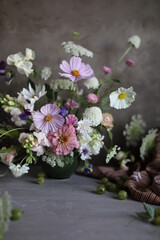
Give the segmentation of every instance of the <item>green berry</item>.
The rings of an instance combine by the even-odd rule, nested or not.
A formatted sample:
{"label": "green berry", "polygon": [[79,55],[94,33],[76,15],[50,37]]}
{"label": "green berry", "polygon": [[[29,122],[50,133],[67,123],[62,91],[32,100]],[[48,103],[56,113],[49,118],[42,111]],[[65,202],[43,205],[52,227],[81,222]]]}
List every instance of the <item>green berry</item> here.
{"label": "green berry", "polygon": [[109,191],[111,192],[115,192],[116,190],[116,184],[111,183],[108,188]]}
{"label": "green berry", "polygon": [[96,192],[98,193],[96,194],[103,194],[107,191],[106,190],[104,185],[99,185],[97,188]]}
{"label": "green berry", "polygon": [[45,178],[45,173],[41,172],[39,172],[38,175],[39,178],[42,178],[40,177]]}
{"label": "green berry", "polygon": [[15,221],[21,219],[22,215],[23,215],[22,210],[18,208],[14,208],[11,212],[11,217],[9,218],[13,221]]}
{"label": "green berry", "polygon": [[44,184],[45,180],[45,178],[43,177],[38,177],[37,183],[40,185]]}
{"label": "green berry", "polygon": [[123,200],[127,199],[128,195],[126,191],[122,190],[118,192],[118,198],[121,200]]}
{"label": "green berry", "polygon": [[160,216],[156,217],[155,216],[154,223],[155,225],[160,226]]}
{"label": "green berry", "polygon": [[118,180],[117,184],[118,188],[122,188],[124,183],[125,182],[121,179],[119,180]]}
{"label": "green berry", "polygon": [[104,185],[110,181],[105,177],[101,179],[101,180]]}
{"label": "green berry", "polygon": [[106,181],[105,185],[104,183],[106,190],[108,190],[110,185],[112,185],[112,183],[108,181],[107,183]]}
{"label": "green berry", "polygon": [[155,211],[155,217],[159,217],[160,215],[160,208],[156,208]]}

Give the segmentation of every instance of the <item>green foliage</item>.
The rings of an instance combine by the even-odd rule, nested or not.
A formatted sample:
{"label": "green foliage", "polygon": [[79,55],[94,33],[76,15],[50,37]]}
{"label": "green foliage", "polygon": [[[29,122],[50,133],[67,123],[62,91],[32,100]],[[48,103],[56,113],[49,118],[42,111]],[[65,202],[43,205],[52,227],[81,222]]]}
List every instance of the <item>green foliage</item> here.
{"label": "green foliage", "polygon": [[18,146],[11,146],[11,147],[4,149],[0,149],[0,153],[8,153],[12,151],[16,150],[16,151],[20,149]]}
{"label": "green foliage", "polygon": [[118,79],[115,79],[111,78],[113,79],[110,78],[106,80],[106,83],[120,83],[122,82]]}
{"label": "green foliage", "polygon": [[102,99],[99,104],[99,107],[103,110],[101,111],[105,112],[109,111],[110,108],[109,103],[109,97],[107,96],[103,98]]}
{"label": "green foliage", "polygon": [[48,84],[45,84],[46,91],[47,91],[46,95],[49,101],[55,100],[53,98],[53,91]]}
{"label": "green foliage", "polygon": [[143,221],[148,222],[153,222],[155,217],[155,213],[154,208],[149,205],[150,204],[143,203],[143,204],[145,211],[145,212],[136,213],[139,218]]}

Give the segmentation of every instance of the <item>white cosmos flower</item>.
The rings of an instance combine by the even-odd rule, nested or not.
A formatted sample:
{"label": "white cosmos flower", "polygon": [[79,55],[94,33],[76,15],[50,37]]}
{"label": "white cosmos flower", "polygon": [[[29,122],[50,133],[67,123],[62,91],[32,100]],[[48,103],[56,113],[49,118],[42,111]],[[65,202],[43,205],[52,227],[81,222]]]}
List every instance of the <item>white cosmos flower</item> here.
{"label": "white cosmos flower", "polygon": [[90,124],[90,126],[97,126],[101,123],[103,118],[101,109],[98,107],[89,107],[91,108],[86,108],[83,114],[83,118],[89,120]]}
{"label": "white cosmos flower", "polygon": [[11,163],[9,166],[9,168],[14,176],[17,178],[22,176],[23,174],[28,173],[29,168],[28,165],[29,164],[25,164],[21,166],[20,164],[14,165],[16,164]]}
{"label": "white cosmos flower", "polygon": [[99,82],[97,78],[95,77],[91,77],[93,78],[90,78],[86,80],[85,79],[84,85],[89,89],[97,89],[99,86]]}
{"label": "white cosmos flower", "polygon": [[33,104],[43,96],[46,94],[45,87],[45,86],[44,84],[41,88],[41,85],[36,85],[35,87],[35,91],[32,87],[30,83],[29,85],[29,90],[24,88],[23,89],[21,93],[23,95],[25,99],[29,100],[31,104]]}
{"label": "white cosmos flower", "polygon": [[41,78],[46,81],[47,80],[49,79],[52,73],[51,68],[49,67],[44,67],[41,72]]}
{"label": "white cosmos flower", "polygon": [[87,49],[83,47],[80,45],[78,45],[71,41],[67,41],[69,42],[63,42],[61,45],[63,46],[66,53],[70,53],[74,56],[78,57],[83,56],[91,57],[91,58],[93,57],[93,53]]}
{"label": "white cosmos flower", "polygon": [[118,109],[123,109],[128,108],[135,99],[136,93],[134,92],[132,87],[131,87],[127,89],[126,89],[122,87],[121,88],[117,88],[119,89],[111,93],[109,97],[110,99],[110,106],[115,108]]}
{"label": "white cosmos flower", "polygon": [[139,36],[135,35],[133,36],[132,36],[128,39],[128,43],[131,43],[137,50],[140,46],[141,42],[141,38]]}

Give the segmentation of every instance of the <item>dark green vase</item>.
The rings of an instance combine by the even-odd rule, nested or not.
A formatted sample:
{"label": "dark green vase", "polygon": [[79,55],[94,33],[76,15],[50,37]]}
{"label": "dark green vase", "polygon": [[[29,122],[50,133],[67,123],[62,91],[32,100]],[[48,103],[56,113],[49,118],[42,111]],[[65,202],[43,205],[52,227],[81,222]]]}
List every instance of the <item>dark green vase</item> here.
{"label": "dark green vase", "polygon": [[49,164],[43,161],[41,161],[41,165],[45,173],[48,178],[59,179],[66,179],[70,177],[75,171],[78,165],[78,159],[76,157],[72,158],[71,156],[71,160],[70,162],[68,161],[65,162],[65,160],[63,161],[65,166],[61,167],[57,165],[53,167]]}

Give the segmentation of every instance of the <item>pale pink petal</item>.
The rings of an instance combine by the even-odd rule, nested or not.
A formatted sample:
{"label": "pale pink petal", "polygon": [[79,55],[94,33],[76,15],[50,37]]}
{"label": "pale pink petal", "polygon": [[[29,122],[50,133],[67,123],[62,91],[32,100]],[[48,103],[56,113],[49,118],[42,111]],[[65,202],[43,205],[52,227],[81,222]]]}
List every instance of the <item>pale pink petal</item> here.
{"label": "pale pink petal", "polygon": [[70,79],[74,82],[75,82],[76,77],[70,74],[65,73],[67,74],[63,73],[59,73],[61,77],[62,76]]}
{"label": "pale pink petal", "polygon": [[63,60],[61,65],[60,63],[60,69],[63,71],[67,73],[71,73],[71,69],[70,66],[67,61]]}
{"label": "pale pink petal", "polygon": [[81,61],[82,61],[80,57],[77,57],[73,56],[70,60],[70,66],[72,70],[79,70],[79,69],[81,65]]}

